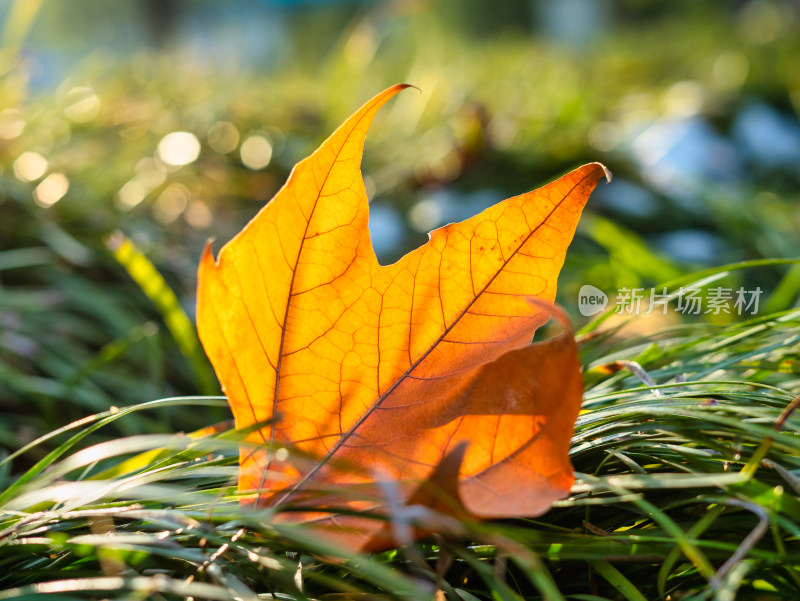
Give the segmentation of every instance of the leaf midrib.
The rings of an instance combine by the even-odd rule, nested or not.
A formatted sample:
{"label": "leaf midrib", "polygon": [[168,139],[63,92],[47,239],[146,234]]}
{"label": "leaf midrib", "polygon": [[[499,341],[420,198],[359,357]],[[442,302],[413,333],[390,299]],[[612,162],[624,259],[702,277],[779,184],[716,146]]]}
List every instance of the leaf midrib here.
{"label": "leaf midrib", "polygon": [[576,182],[559,200],[545,217],[519,244],[501,266],[452,322],[449,326],[445,327],[441,334],[409,368],[395,380],[385,393],[380,394],[376,400],[348,430],[340,435],[339,439],[334,445],[288,492],[284,494],[276,504],[283,503],[300,490],[333,456],[342,446],[361,426],[369,417],[393,392],[430,354],[444,339],[494,281],[518,252],[543,225],[547,223],[555,212],[577,187],[583,184],[594,172],[594,170]]}

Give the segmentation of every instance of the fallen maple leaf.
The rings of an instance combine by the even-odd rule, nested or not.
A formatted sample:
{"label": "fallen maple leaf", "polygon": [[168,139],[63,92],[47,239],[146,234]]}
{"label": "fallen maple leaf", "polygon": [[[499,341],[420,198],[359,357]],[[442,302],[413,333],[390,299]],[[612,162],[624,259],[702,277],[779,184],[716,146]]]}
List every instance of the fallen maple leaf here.
{"label": "fallen maple leaf", "polygon": [[[298,163],[284,187],[214,259],[208,244],[199,267],[197,320],[200,338],[226,392],[239,430],[263,422],[268,424],[250,435],[240,456],[239,490],[255,492],[262,503],[301,502],[307,490],[382,480],[396,482],[399,498],[407,501],[448,455],[468,443],[458,475],[458,496],[468,512],[485,517],[539,515],[567,493],[574,479],[566,451],[583,394],[577,353],[571,333],[540,345],[529,345],[535,330],[549,319],[558,274],[585,202],[599,179],[608,173],[600,163],[584,165],[543,188],[506,200],[465,221],[433,230],[427,243],[390,266],[378,265],[368,230],[368,203],[359,169],[366,132],[378,108],[406,85],[397,85],[376,96],[351,117],[308,158]],[[273,452],[283,444],[291,444],[319,460],[309,464],[287,461]],[[365,503],[332,494],[314,499],[315,507],[363,507]]]}

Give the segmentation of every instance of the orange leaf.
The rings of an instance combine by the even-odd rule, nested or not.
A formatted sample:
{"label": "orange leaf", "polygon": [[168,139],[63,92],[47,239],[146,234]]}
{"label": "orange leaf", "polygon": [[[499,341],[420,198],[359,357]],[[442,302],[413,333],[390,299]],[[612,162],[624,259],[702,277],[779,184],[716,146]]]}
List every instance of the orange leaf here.
{"label": "orange leaf", "polygon": [[[398,482],[401,497],[407,500],[419,483],[428,479],[445,456],[465,442],[469,442],[459,473],[459,494],[466,509],[480,516],[538,515],[567,493],[573,478],[567,450],[582,391],[577,354],[571,335],[540,345],[528,345],[535,330],[548,320],[558,275],[586,199],[607,170],[598,163],[582,166],[545,187],[504,201],[468,220],[432,231],[429,242],[389,266],[378,265],[368,231],[368,203],[359,169],[366,131],[378,108],[406,85],[395,86],[378,95],[352,116],[309,157],[297,164],[285,186],[235,238],[225,245],[215,262],[208,245],[200,263],[197,314],[200,338],[227,393],[238,429],[273,420],[247,439],[262,446],[262,452],[242,448],[239,490],[259,489],[261,502],[300,501],[310,488],[373,482],[377,477]],[[281,463],[265,450],[288,442],[320,460],[310,465]],[[364,506],[334,495],[328,506]]]}

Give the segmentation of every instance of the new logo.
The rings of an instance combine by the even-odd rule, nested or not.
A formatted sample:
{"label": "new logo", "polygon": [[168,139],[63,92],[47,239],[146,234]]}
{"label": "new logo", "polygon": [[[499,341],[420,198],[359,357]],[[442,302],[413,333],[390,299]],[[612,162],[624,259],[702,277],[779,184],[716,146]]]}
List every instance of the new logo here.
{"label": "new logo", "polygon": [[578,308],[580,313],[584,316],[591,316],[601,312],[605,309],[608,303],[608,297],[604,292],[593,286],[586,284],[581,287],[578,296]]}

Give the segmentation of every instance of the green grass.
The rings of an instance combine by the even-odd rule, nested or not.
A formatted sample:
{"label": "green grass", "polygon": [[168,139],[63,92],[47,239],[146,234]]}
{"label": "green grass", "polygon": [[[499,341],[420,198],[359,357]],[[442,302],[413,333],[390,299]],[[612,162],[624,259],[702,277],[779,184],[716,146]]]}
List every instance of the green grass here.
{"label": "green grass", "polygon": [[[571,454],[578,478],[571,494],[541,518],[458,524],[445,516],[427,515],[441,532],[433,539],[371,556],[359,556],[328,546],[302,527],[275,520],[288,506],[255,512],[239,506],[235,488],[239,436],[225,429],[206,435],[140,434],[90,443],[98,433],[131,419],[154,419],[164,412],[192,413],[224,408],[223,397],[178,397],[97,413],[30,444],[4,461],[0,491],[0,599],[44,596],[48,598],[361,599],[431,599],[438,589],[451,599],[790,599],[800,595],[800,416],[786,411],[800,391],[797,362],[800,339],[800,308],[720,325],[679,325],[643,337],[622,337],[602,319],[580,332],[587,386],[584,409],[576,425]],[[41,450],[42,459],[11,479],[8,463]]]}

